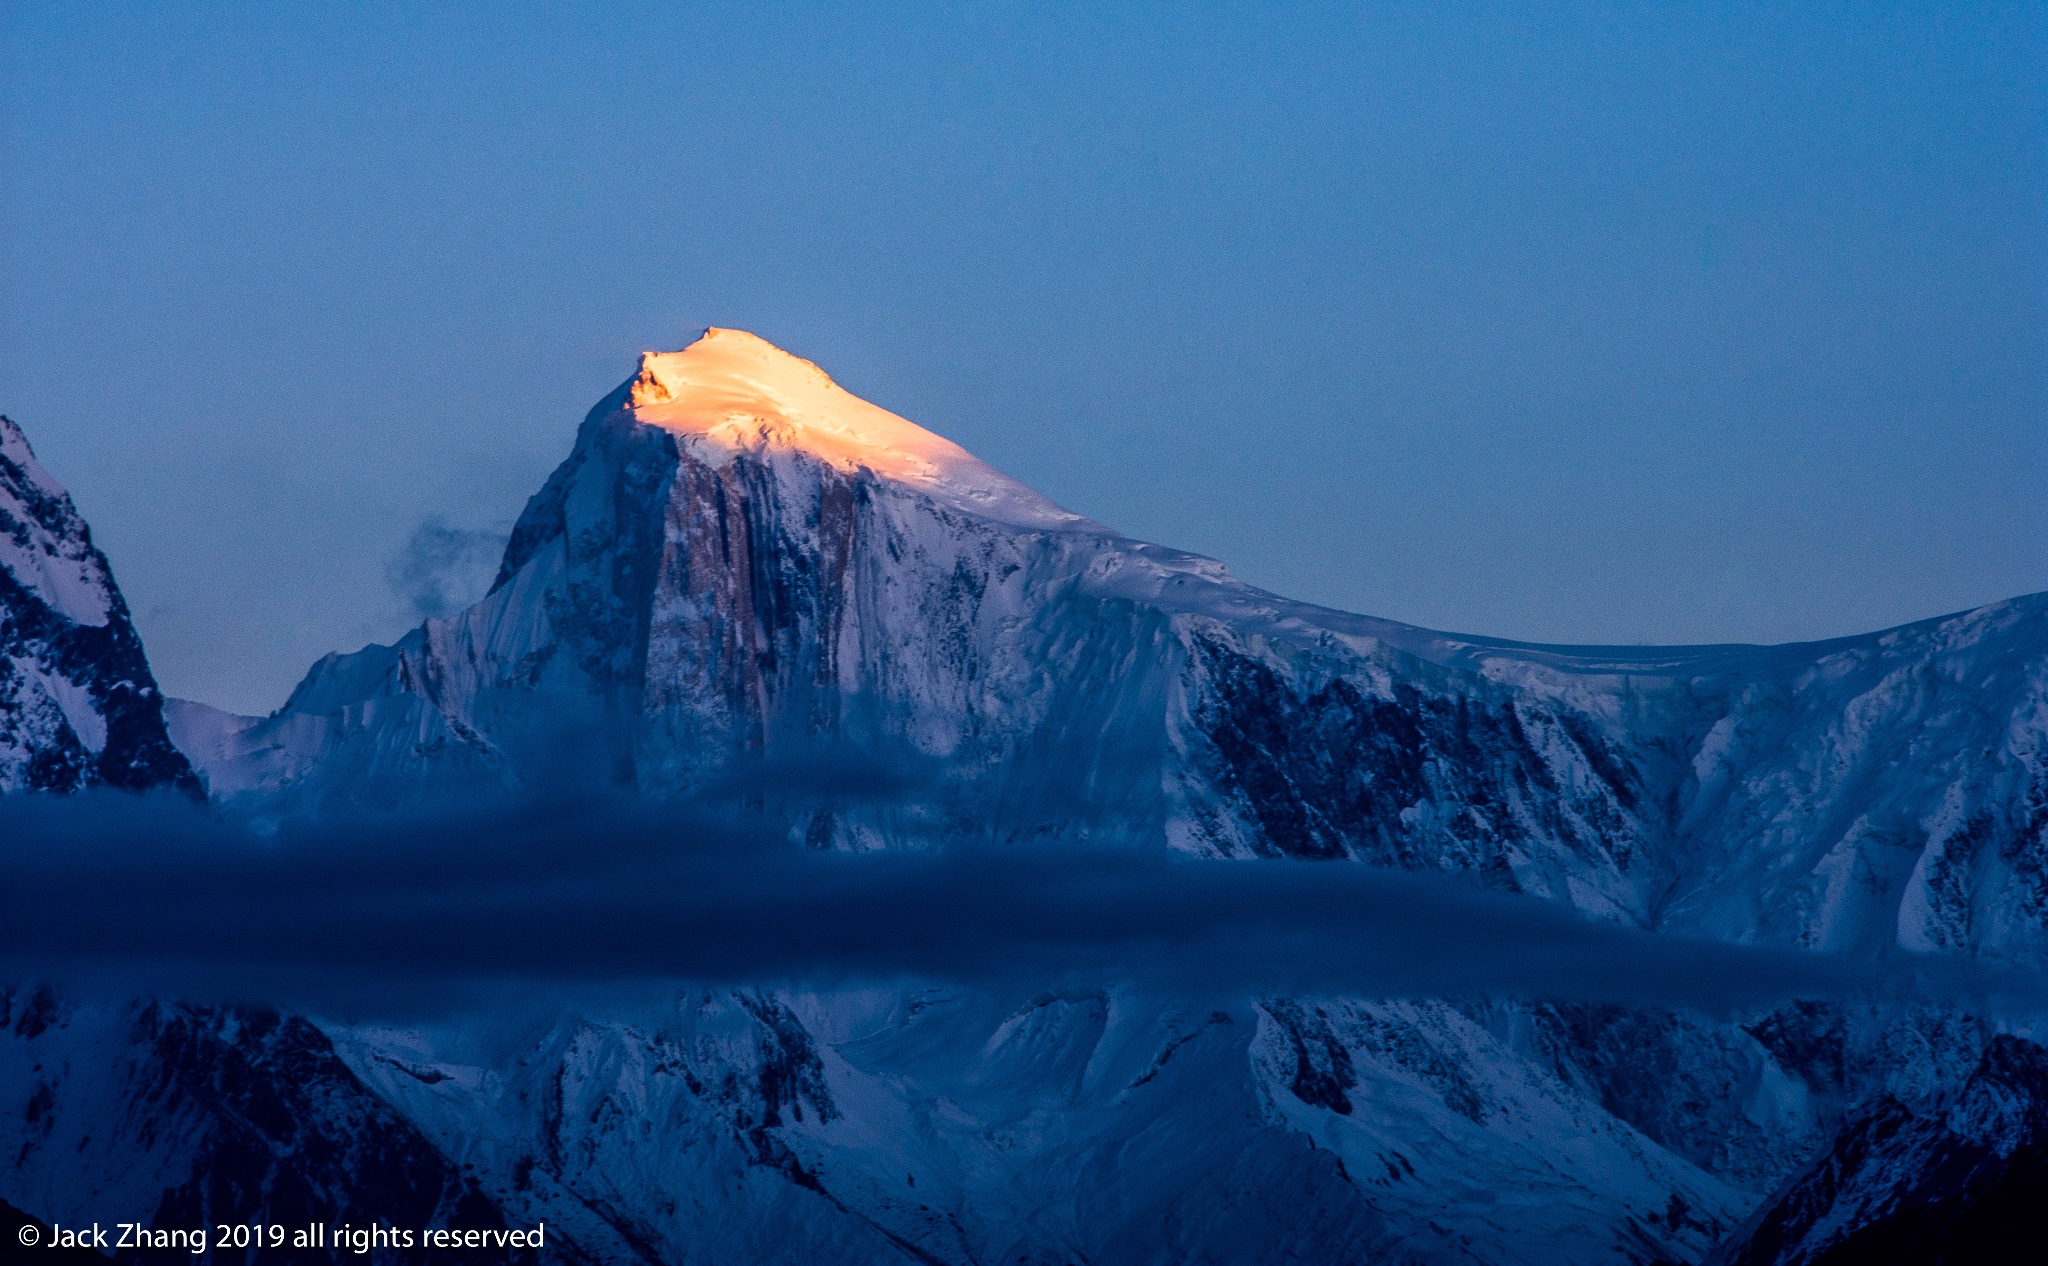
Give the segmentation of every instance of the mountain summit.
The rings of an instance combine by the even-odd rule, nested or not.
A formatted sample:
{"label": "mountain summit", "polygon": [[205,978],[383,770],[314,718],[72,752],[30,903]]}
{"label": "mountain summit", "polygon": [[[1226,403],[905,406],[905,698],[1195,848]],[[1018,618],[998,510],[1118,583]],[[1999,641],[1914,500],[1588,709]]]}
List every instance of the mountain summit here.
{"label": "mountain summit", "polygon": [[782,450],[801,452],[849,474],[858,470],[913,487],[957,507],[1020,526],[1066,526],[1084,522],[940,436],[843,390],[821,368],[745,331],[712,328],[680,352],[642,354],[638,374],[622,389],[633,418],[676,434],[708,465],[719,466],[742,453]]}

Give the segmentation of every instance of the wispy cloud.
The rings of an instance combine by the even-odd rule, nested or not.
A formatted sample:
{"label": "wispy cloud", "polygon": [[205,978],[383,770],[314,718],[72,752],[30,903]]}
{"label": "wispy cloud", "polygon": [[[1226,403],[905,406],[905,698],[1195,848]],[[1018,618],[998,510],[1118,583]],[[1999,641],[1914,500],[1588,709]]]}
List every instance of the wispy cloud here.
{"label": "wispy cloud", "polygon": [[454,527],[440,515],[429,515],[421,521],[398,552],[386,564],[386,580],[416,618],[443,618],[481,596],[508,538],[505,533]]}

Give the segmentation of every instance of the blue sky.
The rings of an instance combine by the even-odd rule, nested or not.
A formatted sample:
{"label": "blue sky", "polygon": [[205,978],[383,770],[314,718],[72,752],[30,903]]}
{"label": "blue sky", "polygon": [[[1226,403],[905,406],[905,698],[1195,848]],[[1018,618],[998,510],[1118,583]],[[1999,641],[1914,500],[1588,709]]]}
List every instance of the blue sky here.
{"label": "blue sky", "polygon": [[681,347],[706,323],[748,328],[820,363],[851,389],[947,435],[1070,507],[1134,534],[1221,557],[1251,582],[1332,605],[1454,630],[1563,642],[1777,641],[1847,634],[2048,587],[2048,24],[2043,5],[414,5],[101,5],[26,1],[7,6],[0,169],[0,400],[95,523],[167,689],[249,711],[273,708],[315,655],[397,636],[412,618],[386,570],[422,518],[501,531],[567,448],[577,420],[646,347]]}

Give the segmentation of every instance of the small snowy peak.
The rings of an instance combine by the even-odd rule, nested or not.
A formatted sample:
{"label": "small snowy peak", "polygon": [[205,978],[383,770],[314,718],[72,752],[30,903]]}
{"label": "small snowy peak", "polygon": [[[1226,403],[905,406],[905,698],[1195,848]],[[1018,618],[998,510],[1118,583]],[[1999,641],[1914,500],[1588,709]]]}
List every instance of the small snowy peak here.
{"label": "small snowy peak", "polygon": [[23,432],[12,420],[0,415],[0,566],[41,600],[80,626],[101,627],[109,621],[112,585],[103,560],[93,548],[84,520],[78,515],[65,489],[39,465]]}
{"label": "small snowy peak", "polygon": [[262,718],[244,716],[196,701],[166,696],[162,713],[170,741],[205,781],[210,795],[222,798],[247,788],[249,780],[244,771],[255,766],[240,757],[245,756],[243,736],[261,724]]}
{"label": "small snowy peak", "polygon": [[628,385],[627,406],[638,421],[663,428],[685,440],[699,456],[719,466],[741,453],[794,449],[846,471],[866,470],[885,480],[911,486],[970,513],[1020,527],[1069,528],[1094,526],[984,463],[954,443],[842,389],[818,366],[745,331],[713,328],[682,351],[643,353],[638,374]]}
{"label": "small snowy peak", "polygon": [[261,723],[262,718],[240,715],[208,704],[176,697],[165,697],[164,716],[169,735],[174,745],[197,765],[219,758],[233,738]]}

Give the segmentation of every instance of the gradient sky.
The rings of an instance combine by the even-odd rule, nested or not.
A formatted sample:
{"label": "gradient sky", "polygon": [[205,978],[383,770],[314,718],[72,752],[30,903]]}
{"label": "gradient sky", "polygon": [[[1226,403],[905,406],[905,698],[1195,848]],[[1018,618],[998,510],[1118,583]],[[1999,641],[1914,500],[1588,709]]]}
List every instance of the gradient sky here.
{"label": "gradient sky", "polygon": [[953,438],[1066,505],[1131,533],[1223,558],[1243,578],[1296,597],[1452,630],[1565,642],[1783,641],[1858,632],[2048,587],[2048,21],[2043,5],[889,5],[122,5],[15,1],[5,7],[0,399],[95,525],[167,690],[250,711],[271,709],[317,654],[396,636],[416,618],[388,572],[423,519],[501,532],[567,449],[581,414],[649,349],[683,346],[707,323],[748,328],[818,362],[850,389]]}

